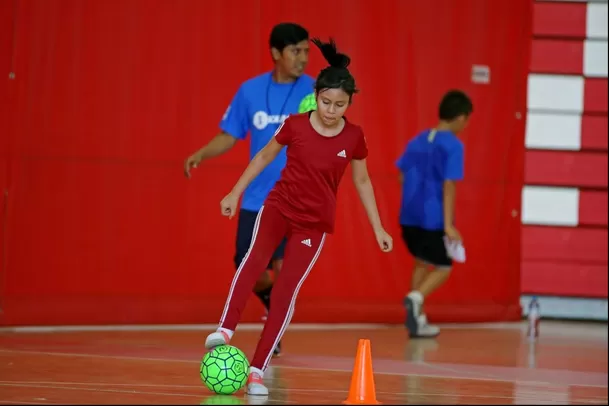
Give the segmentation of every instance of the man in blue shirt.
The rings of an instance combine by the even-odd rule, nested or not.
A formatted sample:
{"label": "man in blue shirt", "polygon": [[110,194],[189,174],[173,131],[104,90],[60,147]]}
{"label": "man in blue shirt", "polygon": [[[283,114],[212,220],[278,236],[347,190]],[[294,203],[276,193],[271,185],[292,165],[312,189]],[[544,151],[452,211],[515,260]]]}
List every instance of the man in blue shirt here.
{"label": "man in blue shirt", "polygon": [[406,324],[411,337],[436,337],[439,333],[439,328],[427,324],[427,319],[422,309],[424,299],[446,281],[452,267],[452,260],[448,255],[444,241],[445,237],[453,241],[461,241],[461,237],[454,224],[454,215],[456,183],[464,178],[464,146],[457,136],[467,125],[470,116],[473,111],[473,105],[469,97],[461,91],[453,90],[444,95],[439,107],[439,122],[436,128],[423,131],[408,143],[403,154],[396,163],[402,182],[402,200],[400,218],[403,239],[408,250],[415,260],[411,290],[404,300],[407,313]]}
{"label": "man in blue shirt", "polygon": [[[220,122],[220,133],[205,146],[187,159],[184,164],[185,175],[190,179],[190,170],[203,161],[220,155],[231,149],[238,140],[245,140],[250,133],[250,160],[271,140],[281,123],[291,114],[303,112],[314,108],[310,102],[314,87],[314,79],[303,73],[308,62],[309,46],[309,35],[306,29],[294,23],[280,23],[273,28],[270,35],[269,46],[275,66],[273,70],[254,77],[242,83]],[[251,183],[244,193],[239,214],[234,261],[238,273],[240,265],[249,248],[254,230],[257,216],[268,194],[280,177],[280,173],[286,163],[286,153],[284,148],[271,164],[262,171]],[[272,281],[267,271],[256,284],[254,291],[268,311],[272,287]],[[285,239],[277,249],[268,267],[277,274],[281,269],[285,246]],[[280,352],[280,344],[275,350],[276,357]]]}

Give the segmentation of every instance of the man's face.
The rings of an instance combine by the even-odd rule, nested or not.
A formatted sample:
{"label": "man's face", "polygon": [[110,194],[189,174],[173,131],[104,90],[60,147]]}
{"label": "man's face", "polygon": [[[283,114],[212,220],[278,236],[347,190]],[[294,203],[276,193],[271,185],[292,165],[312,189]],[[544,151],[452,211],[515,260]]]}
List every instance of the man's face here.
{"label": "man's face", "polygon": [[296,44],[286,46],[281,53],[276,49],[272,50],[277,66],[284,74],[293,78],[299,78],[304,72],[308,62],[309,50],[309,40],[304,40]]}

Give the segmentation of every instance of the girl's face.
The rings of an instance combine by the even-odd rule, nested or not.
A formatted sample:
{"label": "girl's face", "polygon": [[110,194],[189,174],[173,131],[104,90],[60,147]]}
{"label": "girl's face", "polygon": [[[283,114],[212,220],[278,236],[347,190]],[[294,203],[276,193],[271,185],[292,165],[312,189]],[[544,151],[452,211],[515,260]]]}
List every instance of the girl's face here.
{"label": "girl's face", "polygon": [[339,124],[341,119],[344,115],[350,104],[350,97],[343,89],[324,89],[319,92],[317,96],[317,108],[318,114],[324,125],[331,127]]}

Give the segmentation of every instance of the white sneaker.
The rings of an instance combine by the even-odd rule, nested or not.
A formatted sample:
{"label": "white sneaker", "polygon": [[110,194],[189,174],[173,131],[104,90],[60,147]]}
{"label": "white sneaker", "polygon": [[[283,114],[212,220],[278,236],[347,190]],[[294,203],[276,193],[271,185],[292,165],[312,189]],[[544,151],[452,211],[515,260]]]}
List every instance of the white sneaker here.
{"label": "white sneaker", "polygon": [[262,377],[258,374],[253,372],[248,375],[247,390],[247,394],[251,396],[268,396],[269,393],[267,387],[264,385]]}
{"label": "white sneaker", "polygon": [[210,350],[216,347],[223,345],[227,345],[230,341],[229,335],[224,332],[220,331],[209,334],[207,338],[205,344],[206,349]]}
{"label": "white sneaker", "polygon": [[433,338],[439,335],[440,331],[439,327],[432,325],[428,324],[427,318],[425,314],[423,314],[418,317],[418,329],[416,336],[411,335],[412,338]]}

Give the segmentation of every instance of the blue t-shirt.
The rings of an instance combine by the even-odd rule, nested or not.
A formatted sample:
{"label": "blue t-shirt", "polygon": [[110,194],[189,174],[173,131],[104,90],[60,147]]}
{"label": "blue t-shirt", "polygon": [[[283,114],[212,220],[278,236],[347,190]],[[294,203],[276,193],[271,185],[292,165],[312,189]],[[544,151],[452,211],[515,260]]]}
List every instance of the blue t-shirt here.
{"label": "blue t-shirt", "polygon": [[464,175],[464,149],[463,144],[451,131],[436,131],[434,135],[430,129],[419,134],[408,143],[404,152],[395,164],[403,174],[404,180],[402,187],[402,201],[400,213],[400,224],[408,226],[416,226],[428,230],[444,230],[443,199],[443,183],[447,180],[462,180]]}
{"label": "blue t-shirt", "polygon": [[[220,126],[221,130],[242,141],[250,132],[250,160],[268,143],[281,123],[291,114],[298,113],[300,103],[308,95],[314,92],[314,79],[307,75],[302,75],[294,83],[282,84],[276,83],[272,78],[272,73],[268,72],[248,80],[241,85],[221,121]],[[279,178],[280,174],[286,163],[285,147],[279,154],[250,184],[244,192],[241,206],[244,210],[259,211],[269,193]]]}

